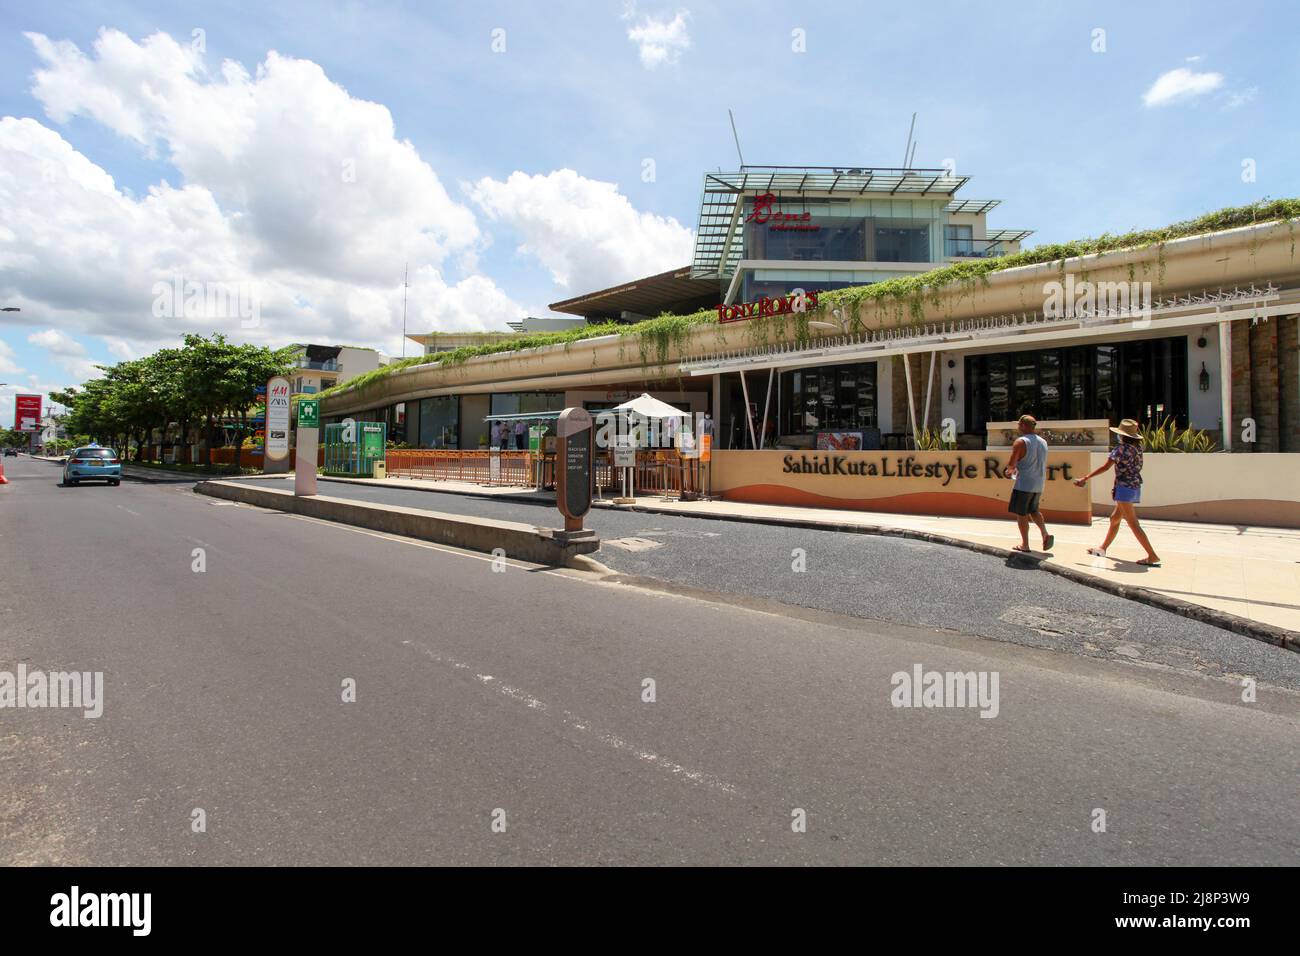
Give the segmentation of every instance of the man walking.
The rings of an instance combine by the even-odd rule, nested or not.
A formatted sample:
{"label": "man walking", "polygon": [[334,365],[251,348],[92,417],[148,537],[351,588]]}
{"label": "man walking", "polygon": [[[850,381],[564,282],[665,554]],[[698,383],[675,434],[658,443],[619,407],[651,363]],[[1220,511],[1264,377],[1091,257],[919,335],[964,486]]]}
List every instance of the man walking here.
{"label": "man walking", "polygon": [[1016,515],[1022,544],[1013,550],[1029,553],[1029,520],[1033,520],[1042,534],[1043,550],[1050,551],[1054,543],[1054,536],[1048,533],[1040,508],[1040,499],[1046,481],[1048,448],[1046,441],[1036,433],[1036,418],[1027,414],[1021,416],[1018,422],[1020,435],[1013,444],[1006,470],[1007,476],[1014,479],[1013,489],[1007,511]]}

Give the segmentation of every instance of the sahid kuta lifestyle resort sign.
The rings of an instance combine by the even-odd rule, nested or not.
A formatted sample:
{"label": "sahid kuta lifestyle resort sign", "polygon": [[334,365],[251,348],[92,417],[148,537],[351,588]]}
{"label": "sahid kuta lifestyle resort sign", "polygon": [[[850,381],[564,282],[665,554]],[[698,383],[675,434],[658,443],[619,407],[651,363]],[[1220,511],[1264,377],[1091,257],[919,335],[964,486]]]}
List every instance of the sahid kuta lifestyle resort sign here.
{"label": "sahid kuta lifestyle resort sign", "polygon": [[[1004,470],[1008,454],[974,451],[893,452],[757,451],[715,451],[714,456],[714,488],[727,500],[836,509],[964,517],[1008,517],[1007,506],[1013,483]],[[1089,473],[1091,460],[1087,451],[1050,452],[1041,508],[1047,520],[1065,523],[1088,524],[1091,520],[1091,491],[1075,487],[1073,480]]]}

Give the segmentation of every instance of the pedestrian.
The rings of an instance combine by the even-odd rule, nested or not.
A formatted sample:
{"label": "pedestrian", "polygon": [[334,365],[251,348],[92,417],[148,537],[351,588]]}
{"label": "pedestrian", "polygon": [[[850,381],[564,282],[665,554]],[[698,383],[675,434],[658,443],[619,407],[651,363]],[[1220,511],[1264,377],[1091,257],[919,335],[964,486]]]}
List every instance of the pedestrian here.
{"label": "pedestrian", "polygon": [[1086,476],[1075,481],[1076,486],[1084,487],[1090,479],[1112,468],[1115,472],[1112,500],[1116,503],[1102,546],[1088,549],[1088,553],[1098,557],[1105,557],[1108,549],[1118,534],[1121,520],[1128,524],[1138,542],[1146,551],[1146,557],[1135,563],[1148,567],[1160,567],[1160,560],[1138,520],[1135,506],[1140,503],[1143,465],[1142,439],[1137,421],[1125,418],[1120,425],[1109,430],[1118,436],[1118,443],[1111,451],[1105,463]]}
{"label": "pedestrian", "polygon": [[502,437],[503,427],[502,422],[494,422],[491,434],[491,444],[493,448],[500,449],[503,443]]}
{"label": "pedestrian", "polygon": [[1054,536],[1048,533],[1040,508],[1040,500],[1046,480],[1048,449],[1047,442],[1036,433],[1037,421],[1032,415],[1024,414],[1017,420],[1020,435],[1013,444],[1006,470],[1007,476],[1015,480],[1007,511],[1016,515],[1022,544],[1012,550],[1029,553],[1029,523],[1031,518],[1041,532],[1043,551],[1050,551],[1054,544]]}
{"label": "pedestrian", "polygon": [[526,433],[526,424],[521,420],[515,423],[515,442],[516,450],[527,450]]}

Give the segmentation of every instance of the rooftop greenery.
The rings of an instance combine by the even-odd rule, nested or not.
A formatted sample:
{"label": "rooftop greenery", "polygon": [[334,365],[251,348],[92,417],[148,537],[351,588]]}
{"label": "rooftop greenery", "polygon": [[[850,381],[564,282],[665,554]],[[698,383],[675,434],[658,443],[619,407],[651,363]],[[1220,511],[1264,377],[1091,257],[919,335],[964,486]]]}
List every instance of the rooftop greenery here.
{"label": "rooftop greenery", "polygon": [[[900,321],[921,321],[927,302],[938,305],[940,292],[955,285],[969,290],[986,283],[989,274],[1018,267],[1059,262],[1063,270],[1066,259],[1117,251],[1156,248],[1158,272],[1163,279],[1163,245],[1172,240],[1274,221],[1287,221],[1291,236],[1291,256],[1295,255],[1294,220],[1300,218],[1300,197],[1230,207],[1158,228],[1038,246],[1018,253],[944,266],[924,273],[819,294],[819,309],[846,305],[852,327],[862,328],[862,312],[874,310],[877,316],[891,314]],[[674,346],[683,345],[694,327],[718,323],[716,310],[708,309],[685,315],[667,314],[631,325],[609,322],[556,332],[519,334],[496,342],[400,360],[362,374],[318,394],[327,399],[348,390],[361,390],[392,373],[417,365],[457,365],[475,357],[560,345],[567,347],[580,341],[618,334],[625,342],[634,342],[643,367],[666,362]],[[745,333],[765,341],[777,330],[793,326],[799,340],[809,337],[807,315],[785,315],[746,321]]]}

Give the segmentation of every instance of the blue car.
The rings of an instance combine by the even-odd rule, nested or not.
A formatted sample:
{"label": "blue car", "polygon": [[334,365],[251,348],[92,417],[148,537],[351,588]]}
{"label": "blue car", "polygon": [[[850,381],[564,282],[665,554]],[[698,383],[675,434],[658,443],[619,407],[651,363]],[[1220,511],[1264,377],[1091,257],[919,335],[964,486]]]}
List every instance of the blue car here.
{"label": "blue car", "polygon": [[85,480],[103,480],[115,486],[120,484],[121,474],[121,462],[114,449],[91,444],[87,446],[75,449],[70,453],[63,471],[63,485],[76,485]]}

